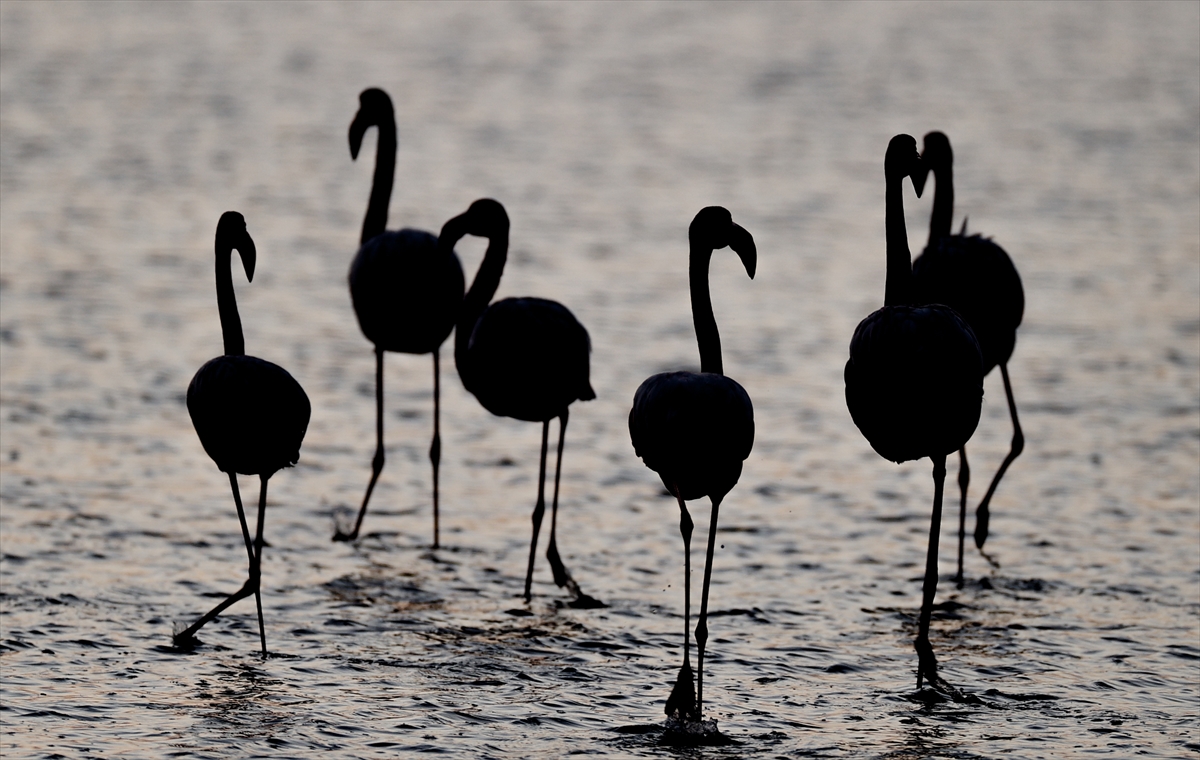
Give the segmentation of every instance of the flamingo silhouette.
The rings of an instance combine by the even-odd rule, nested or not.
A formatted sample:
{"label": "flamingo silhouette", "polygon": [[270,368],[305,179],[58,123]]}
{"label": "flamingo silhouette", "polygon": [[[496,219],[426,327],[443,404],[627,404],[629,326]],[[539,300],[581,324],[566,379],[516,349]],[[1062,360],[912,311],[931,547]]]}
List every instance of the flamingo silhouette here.
{"label": "flamingo silhouette", "polygon": [[[249,281],[253,278],[256,250],[241,213],[228,211],[219,219],[215,239],[217,297],[225,354],[206,362],[193,377],[187,392],[187,408],[205,451],[229,478],[249,560],[248,579],[241,588],[187,628],[173,635],[176,646],[191,644],[197,631],[234,603],[250,595],[255,595],[263,655],[267,653],[260,589],[264,518],[268,481],[277,470],[295,465],[310,417],[310,403],[303,389],[287,371],[273,363],[245,354],[244,341],[233,288],[231,268],[232,249],[238,249]],[[251,540],[236,477],[238,473],[260,476],[260,492],[255,539]]]}
{"label": "flamingo silhouette", "polygon": [[543,424],[537,501],[532,516],[533,528],[524,593],[525,601],[531,600],[531,583],[539,533],[545,509],[544,493],[549,423],[558,417],[560,424],[549,542],[547,552],[556,585],[567,588],[574,595],[570,606],[582,608],[603,607],[603,603],[584,593],[563,564],[556,546],[557,508],[564,441],[571,402],[596,398],[589,381],[590,340],[587,331],[564,305],[541,298],[508,298],[488,305],[499,285],[507,257],[509,220],[503,205],[489,198],[474,201],[466,212],[445,222],[437,241],[444,255],[450,255],[456,242],[468,234],[488,238],[489,242],[483,261],[463,301],[455,338],[455,361],[462,383],[490,413]]}
{"label": "flamingo silhouette", "polygon": [[[680,511],[680,529],[685,551],[685,638],[683,663],[665,708],[666,715],[693,721],[701,720],[703,699],[703,661],[707,638],[707,612],[718,512],[721,502],[737,482],[754,441],[753,404],[742,386],[723,374],[720,338],[711,303],[708,280],[709,264],[713,251],[728,246],[740,257],[751,279],[756,271],[756,248],[751,234],[733,222],[729,210],[716,206],[702,209],[689,226],[689,273],[692,313],[701,360],[701,373],[681,371],[656,374],[646,379],[637,390],[629,416],[629,431],[635,451],[647,466],[659,474],[666,488],[677,498]],[[684,501],[708,496],[712,504],[699,621],[695,632],[698,656],[697,691],[693,690],[690,660],[690,545],[693,523]]]}
{"label": "flamingo silhouette", "polygon": [[395,165],[396,131],[393,107],[388,94],[374,87],[360,93],[360,107],[349,129],[351,157],[356,159],[366,130],[375,125],[379,132],[373,185],[361,235],[361,245],[348,274],[353,305],[361,330],[375,346],[376,364],[377,447],[372,463],[372,474],[353,528],[345,532],[338,526],[333,539],[348,542],[357,538],[374,488],[385,464],[383,421],[383,363],[385,351],[432,355],[434,382],[434,430],[429,456],[432,464],[433,548],[439,548],[440,378],[440,347],[454,327],[463,296],[464,280],[461,264],[452,250],[441,251],[432,233],[411,229],[385,231]]}
{"label": "flamingo silhouette", "polygon": [[936,660],[927,636],[938,577],[937,557],[947,453],[961,449],[977,427],[982,403],[982,364],[978,343],[968,324],[952,309],[941,304],[915,305],[911,262],[903,213],[902,180],[911,175],[919,196],[923,184],[922,166],[913,137],[899,134],[890,141],[885,158],[887,269],[884,307],[865,318],[856,329],[850,345],[850,356],[844,371],[847,405],[853,420],[878,454],[896,463],[928,457],[933,461],[934,498],[916,650],[919,656],[917,682],[920,689],[923,675],[933,686],[952,692],[953,688],[938,676]]}
{"label": "flamingo silhouette", "polygon": [[[1011,463],[1023,451],[1024,441],[1006,365],[1014,349],[1017,328],[1022,321],[1024,298],[1020,277],[1008,254],[992,241],[977,234],[967,236],[965,218],[959,235],[950,234],[954,200],[952,151],[947,135],[936,131],[925,135],[922,156],[924,178],[931,170],[936,181],[928,244],[912,266],[917,303],[943,303],[959,313],[970,325],[979,343],[985,377],[996,365],[1000,368],[1014,431],[1010,451],[1001,464],[978,508],[974,540],[981,553],[988,535],[989,504],[1000,480]],[[965,539],[965,518],[970,472],[964,445],[959,451],[960,508],[956,584],[963,584],[963,547]]]}

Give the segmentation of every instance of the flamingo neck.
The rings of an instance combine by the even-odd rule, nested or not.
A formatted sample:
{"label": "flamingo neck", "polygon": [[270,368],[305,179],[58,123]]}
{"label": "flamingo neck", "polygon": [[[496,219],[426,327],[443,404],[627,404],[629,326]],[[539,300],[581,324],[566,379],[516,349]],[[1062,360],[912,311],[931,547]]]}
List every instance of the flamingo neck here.
{"label": "flamingo neck", "polygon": [[218,308],[224,344],[224,354],[229,355],[244,355],[245,351],[242,327],[237,307],[232,278],[232,246],[218,242],[216,247],[215,270]]}
{"label": "flamingo neck", "polygon": [[904,175],[886,178],[886,215],[885,219],[887,262],[885,292],[885,306],[910,304],[912,300],[912,274],[911,255],[908,244],[903,205],[902,186]]}
{"label": "flamingo neck", "polygon": [[468,350],[472,333],[476,324],[487,308],[498,288],[506,262],[508,245],[508,232],[505,230],[489,236],[489,244],[482,261],[462,304],[455,337],[455,357],[456,365],[465,385],[469,383],[468,377],[470,373]]}
{"label": "flamingo neck", "polygon": [[952,164],[948,161],[940,161],[933,169],[935,183],[933,205],[930,226],[928,246],[932,247],[940,239],[951,235],[954,195]]}
{"label": "flamingo neck", "polygon": [[720,338],[712,306],[709,287],[709,266],[713,249],[700,245],[693,244],[689,255],[689,276],[691,301],[693,320],[701,361],[701,372],[723,374],[722,354]]}
{"label": "flamingo neck", "polygon": [[378,137],[374,175],[371,193],[367,211],[363,223],[360,245],[366,242],[385,231],[391,194],[393,186],[397,146],[396,129],[394,117],[381,119],[378,125]]}

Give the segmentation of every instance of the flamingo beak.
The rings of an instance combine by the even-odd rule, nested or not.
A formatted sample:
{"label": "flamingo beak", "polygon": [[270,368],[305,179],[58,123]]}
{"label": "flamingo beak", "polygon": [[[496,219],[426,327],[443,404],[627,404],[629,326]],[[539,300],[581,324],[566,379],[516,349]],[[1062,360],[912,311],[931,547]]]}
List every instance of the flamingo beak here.
{"label": "flamingo beak", "polygon": [[756,245],[750,233],[745,229],[735,223],[731,223],[729,238],[729,246],[741,259],[749,277],[753,280],[756,270],[757,258]]}
{"label": "flamingo beak", "polygon": [[910,174],[914,188],[917,197],[920,198],[927,180],[930,169],[929,163],[922,157],[918,156],[914,170]]}
{"label": "flamingo beak", "polygon": [[461,238],[467,234],[468,216],[470,212],[468,211],[449,220],[444,224],[439,234],[438,241],[438,247],[442,252],[453,251],[454,247]]}
{"label": "flamingo beak", "polygon": [[243,231],[243,238],[234,246],[239,253],[242,260],[247,275],[248,281],[252,282],[255,268],[256,258],[256,248],[254,242],[248,232]]}
{"label": "flamingo beak", "polygon": [[363,116],[361,109],[356,115],[349,128],[349,141],[352,160],[356,160],[366,131],[370,125]]}

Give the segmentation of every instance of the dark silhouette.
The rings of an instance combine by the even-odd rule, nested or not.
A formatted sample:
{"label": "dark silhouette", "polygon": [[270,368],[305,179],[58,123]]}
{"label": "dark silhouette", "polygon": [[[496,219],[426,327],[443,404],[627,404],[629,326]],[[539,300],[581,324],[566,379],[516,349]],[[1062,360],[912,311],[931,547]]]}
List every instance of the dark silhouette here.
{"label": "dark silhouette", "polygon": [[886,459],[898,463],[930,456],[932,460],[935,490],[916,650],[919,656],[917,679],[919,689],[924,675],[933,686],[951,692],[955,691],[937,675],[937,663],[927,636],[938,577],[937,557],[947,453],[961,449],[977,427],[982,403],[982,364],[978,343],[968,324],[950,308],[939,304],[916,306],[903,211],[902,180],[911,175],[919,196],[924,177],[914,138],[898,134],[889,144],[885,160],[887,268],[885,306],[859,323],[850,345],[850,357],[845,367],[846,401],[853,420],[876,451]]}
{"label": "dark silhouette", "polygon": [[[256,251],[242,215],[231,211],[221,215],[215,238],[217,296],[225,354],[208,361],[197,371],[187,390],[187,408],[203,447],[221,471],[228,474],[248,556],[250,576],[243,586],[189,627],[173,636],[177,647],[189,644],[199,629],[237,601],[253,594],[256,600],[263,655],[267,653],[260,589],[260,573],[265,509],[268,479],[278,470],[295,465],[310,417],[310,403],[303,389],[285,369],[264,360],[245,355],[242,328],[236,305],[231,270],[233,248],[239,251],[249,281],[253,279]],[[260,495],[255,539],[251,540],[235,475],[240,474],[260,476]]]}
{"label": "dark silhouette", "polygon": [[460,262],[452,250],[441,251],[433,234],[408,228],[397,231],[385,231],[395,166],[396,130],[392,101],[382,90],[371,88],[360,93],[360,108],[349,128],[350,155],[356,160],[366,129],[378,126],[376,165],[369,204],[362,228],[361,243],[348,275],[353,306],[362,332],[375,345],[376,363],[377,447],[372,463],[372,474],[353,528],[347,533],[338,528],[333,540],[350,541],[357,539],[373,490],[385,463],[383,424],[383,364],[385,351],[419,354],[432,353],[434,382],[434,432],[429,454],[433,472],[433,549],[439,548],[440,380],[439,351],[455,324],[463,297],[464,279]]}
{"label": "dark silhouette", "polygon": [[510,298],[489,304],[498,287],[507,258],[509,221],[504,207],[493,199],[474,201],[466,212],[446,222],[437,241],[444,256],[450,256],[457,241],[467,234],[489,238],[487,251],[462,305],[455,339],[455,362],[464,386],[492,414],[543,423],[537,502],[532,515],[533,528],[524,594],[527,603],[531,598],[531,584],[539,532],[545,509],[544,494],[549,422],[558,417],[560,425],[549,544],[547,552],[556,585],[568,588],[574,597],[571,606],[585,608],[605,606],[583,592],[562,563],[556,544],[556,519],[564,439],[571,402],[596,398],[589,381],[590,340],[587,331],[564,305],[539,298]]}
{"label": "dark silhouette", "polygon": [[[689,721],[702,720],[703,662],[707,638],[707,609],[719,505],[740,478],[743,462],[751,452],[754,435],[753,406],[743,386],[723,375],[720,339],[710,299],[708,275],[712,251],[728,246],[740,257],[751,279],[756,271],[756,248],[750,233],[732,221],[730,213],[722,207],[706,207],[697,214],[689,228],[689,278],[693,318],[701,360],[701,373],[681,371],[657,374],[645,380],[637,390],[629,417],[630,434],[635,451],[648,467],[659,474],[666,488],[677,498],[680,511],[680,528],[685,550],[685,639],[683,663],[665,709],[668,716]],[[708,496],[712,504],[699,621],[695,632],[698,654],[697,690],[693,690],[690,660],[690,542],[693,525],[685,501]]]}
{"label": "dark silhouette", "polygon": [[[923,254],[912,264],[916,302],[945,304],[959,313],[970,325],[979,343],[985,377],[996,365],[1000,368],[1014,430],[1010,451],[999,468],[978,508],[974,540],[981,553],[988,534],[989,504],[1000,480],[1011,463],[1023,450],[1024,442],[1006,364],[1014,349],[1017,328],[1022,321],[1024,298],[1020,277],[1007,253],[992,241],[977,234],[967,236],[965,218],[959,235],[951,235],[954,195],[952,169],[953,155],[948,138],[942,132],[929,132],[924,138],[922,178],[932,171],[936,182],[928,243]],[[963,546],[965,538],[965,516],[970,472],[964,447],[959,450],[960,505],[957,572],[954,581],[961,587],[963,580]]]}

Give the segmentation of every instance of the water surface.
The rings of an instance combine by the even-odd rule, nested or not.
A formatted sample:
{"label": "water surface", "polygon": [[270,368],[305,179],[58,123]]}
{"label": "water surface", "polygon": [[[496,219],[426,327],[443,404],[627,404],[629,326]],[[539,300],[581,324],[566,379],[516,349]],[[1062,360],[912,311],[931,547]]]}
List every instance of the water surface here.
{"label": "water surface", "polygon": [[[0,458],[0,663],[4,757],[396,756],[421,751],[476,757],[646,756],[781,757],[1194,757],[1200,749],[1200,15],[1196,4],[779,4],[4,4],[0,8]],[[946,519],[934,642],[947,678],[978,699],[970,704],[928,701],[915,691],[914,634],[932,491],[929,462],[892,466],[873,453],[845,412],[841,372],[853,326],[883,301],[883,159],[891,135],[945,130],[956,148],[957,215],[1007,248],[1022,273],[1028,306],[1010,367],[1027,443],[993,501],[992,566],[971,550],[964,589],[951,587],[954,520]],[[352,163],[345,132],[364,86],[385,87],[396,101],[400,149],[390,225],[435,229],[480,196],[500,198],[512,218],[512,250],[499,295],[541,295],[565,302],[592,333],[594,400],[571,411],[558,545],[583,588],[611,605],[599,612],[569,609],[540,560],[532,605],[520,601],[537,464],[538,426],[489,417],[459,385],[448,348],[443,354],[443,549],[431,555],[427,451],[431,422],[429,357],[387,357],[388,463],[358,545],[331,544],[331,512],[360,500],[373,455],[373,354],[352,317],[345,280],[369,190],[375,133]],[[681,754],[653,743],[680,650],[682,563],[675,505],[629,446],[625,419],[635,387],[652,372],[698,366],[686,286],[686,226],[699,207],[720,203],[757,238],[760,268],[751,282],[727,251],[714,256],[712,285],[728,370],[754,398],[758,437],[740,484],[724,503],[713,587],[707,708],[736,745]],[[212,230],[225,209],[243,211],[259,251],[255,282],[235,275],[248,352],[285,365],[310,393],[314,413],[299,465],[271,480],[263,590],[271,658],[259,658],[253,605],[243,602],[202,632],[203,646],[185,655],[170,649],[170,632],[243,582],[244,552],[226,481],[200,448],[182,400],[192,372],[222,349],[212,282]],[[999,376],[991,376],[972,452],[975,501],[1007,449],[1011,430]],[[931,201],[905,193],[913,248],[923,244]],[[483,254],[480,240],[458,248],[470,274]],[[693,507],[702,538],[708,509]]]}

